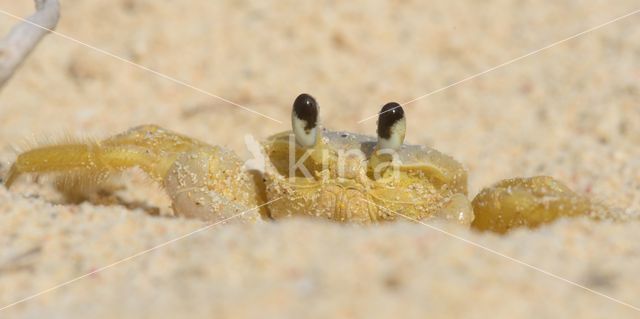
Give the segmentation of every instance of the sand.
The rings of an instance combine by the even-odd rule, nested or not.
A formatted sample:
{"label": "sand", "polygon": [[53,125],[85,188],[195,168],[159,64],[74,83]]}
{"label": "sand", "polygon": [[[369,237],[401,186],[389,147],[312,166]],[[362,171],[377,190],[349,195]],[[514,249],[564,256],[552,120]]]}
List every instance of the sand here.
{"label": "sand", "polygon": [[[0,186],[0,308],[94,271],[99,271],[0,311],[0,318],[141,318],[208,317],[251,318],[454,317],[475,318],[640,317],[640,234],[640,149],[639,65],[640,41],[639,16],[631,16],[406,105],[409,142],[430,145],[456,158],[469,169],[471,195],[502,178],[545,174],[558,178],[572,188],[614,208],[613,220],[566,219],[535,230],[517,230],[503,237],[444,224],[436,225],[448,235],[423,225],[405,222],[365,228],[311,220],[293,220],[257,225],[219,224],[144,254],[138,253],[207,226],[201,221],[171,217],[170,203],[162,191],[135,171],[124,174],[114,195],[71,204],[55,190],[50,179],[22,179],[10,191]],[[98,139],[139,124],[153,123],[247,155],[242,141],[247,133],[258,139],[288,128],[291,101],[301,92],[312,93],[321,104],[322,121],[328,128],[374,134],[375,119],[359,123],[388,101],[406,102],[639,9],[635,1],[384,1],[352,2],[240,1],[66,0],[58,30],[63,34],[191,85],[181,85],[57,35],[49,35],[0,94],[0,174],[4,173],[20,148],[69,136]],[[30,1],[4,1],[0,8],[24,17],[33,10]],[[278,123],[204,94],[197,89],[231,100],[282,122]],[[5,32],[17,21],[0,13],[0,32]]]}

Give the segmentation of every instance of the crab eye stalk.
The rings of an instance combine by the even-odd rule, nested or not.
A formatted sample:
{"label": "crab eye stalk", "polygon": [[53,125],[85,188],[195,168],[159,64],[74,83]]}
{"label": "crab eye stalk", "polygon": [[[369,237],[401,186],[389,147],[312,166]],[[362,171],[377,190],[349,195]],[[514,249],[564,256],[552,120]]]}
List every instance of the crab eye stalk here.
{"label": "crab eye stalk", "polygon": [[293,103],[292,118],[292,129],[294,133],[296,141],[298,144],[304,147],[311,147],[315,145],[317,136],[318,108],[317,102],[311,95],[303,93],[298,96]]}
{"label": "crab eye stalk", "polygon": [[391,102],[384,105],[380,111],[377,124],[378,146],[379,149],[389,149],[398,150],[402,145],[404,140],[406,129],[406,122],[403,108],[397,103]]}

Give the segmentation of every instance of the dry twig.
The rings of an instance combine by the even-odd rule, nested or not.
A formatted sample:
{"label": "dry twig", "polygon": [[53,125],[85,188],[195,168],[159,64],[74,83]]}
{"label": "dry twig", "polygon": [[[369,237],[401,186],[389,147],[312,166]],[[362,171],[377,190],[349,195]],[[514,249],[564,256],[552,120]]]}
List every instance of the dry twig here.
{"label": "dry twig", "polygon": [[48,32],[56,27],[59,19],[60,6],[58,0],[35,0],[36,12],[24,21],[12,28],[5,38],[0,40],[0,89],[10,79],[15,71],[21,64],[35,47]]}

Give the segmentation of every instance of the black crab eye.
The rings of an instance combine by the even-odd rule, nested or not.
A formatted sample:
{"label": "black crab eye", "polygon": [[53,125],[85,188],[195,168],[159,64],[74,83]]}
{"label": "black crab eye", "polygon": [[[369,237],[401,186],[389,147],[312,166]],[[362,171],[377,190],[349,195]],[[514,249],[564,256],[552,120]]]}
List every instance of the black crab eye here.
{"label": "black crab eye", "polygon": [[318,133],[316,127],[318,123],[318,105],[315,99],[310,94],[303,93],[298,96],[293,103],[292,116],[292,130],[295,136],[296,142],[300,145],[307,148],[314,146],[318,137]]}
{"label": "black crab eye", "polygon": [[392,129],[394,125],[404,120],[405,117],[403,108],[397,102],[391,102],[384,105],[379,113],[377,130],[377,134],[379,138],[386,139],[390,139],[392,134]]}
{"label": "black crab eye", "polygon": [[310,95],[305,93],[301,93],[295,100],[293,106],[293,112],[296,118],[301,121],[305,122],[304,130],[308,133],[312,129],[316,127],[318,118],[318,106],[316,100]]}

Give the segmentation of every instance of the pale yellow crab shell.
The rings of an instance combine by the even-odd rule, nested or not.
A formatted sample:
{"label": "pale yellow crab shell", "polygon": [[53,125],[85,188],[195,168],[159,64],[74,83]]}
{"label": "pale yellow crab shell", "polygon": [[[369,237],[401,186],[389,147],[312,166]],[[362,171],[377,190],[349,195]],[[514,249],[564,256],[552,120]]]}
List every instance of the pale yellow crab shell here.
{"label": "pale yellow crab shell", "polygon": [[[467,197],[467,173],[463,166],[451,157],[427,146],[403,145],[396,152],[394,164],[390,164],[391,155],[382,155],[376,147],[376,138],[352,133],[323,130],[315,146],[309,149],[304,149],[296,144],[291,132],[285,132],[272,136],[263,143],[267,161],[265,173],[265,187],[267,200],[274,201],[269,206],[270,216],[275,219],[297,216],[311,216],[346,222],[369,223],[396,219],[401,214],[411,219],[422,220],[435,216],[469,225],[473,219],[473,213]],[[306,175],[292,163],[291,158],[307,169],[312,176]],[[363,157],[357,158],[358,150]],[[290,175],[290,166],[294,173]]]}

